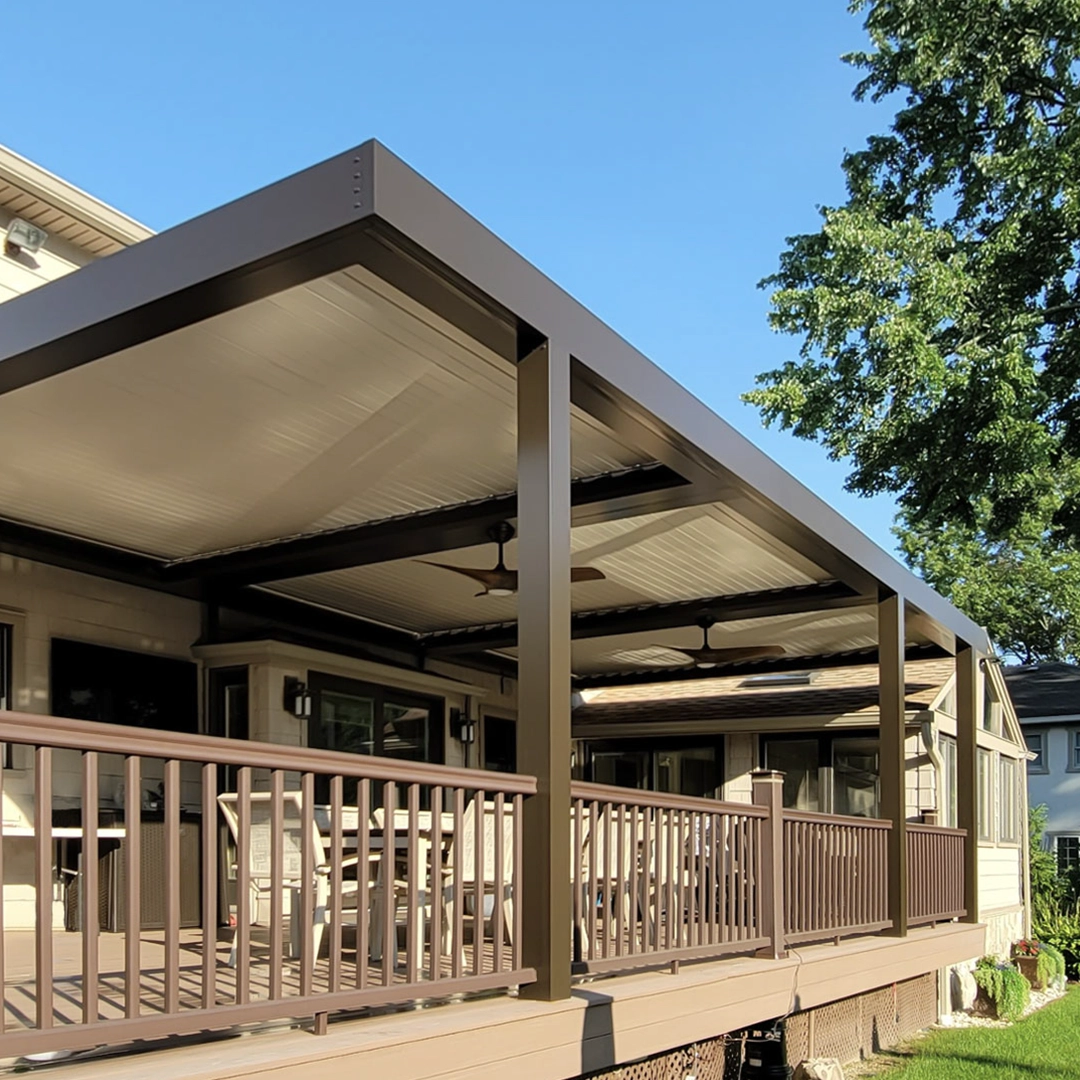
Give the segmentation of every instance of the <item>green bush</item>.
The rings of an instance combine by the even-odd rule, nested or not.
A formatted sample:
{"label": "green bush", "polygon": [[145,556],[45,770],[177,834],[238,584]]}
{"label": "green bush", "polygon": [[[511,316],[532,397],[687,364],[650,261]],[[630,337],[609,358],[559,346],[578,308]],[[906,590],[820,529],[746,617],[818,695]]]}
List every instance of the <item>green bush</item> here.
{"label": "green bush", "polygon": [[1066,972],[1064,955],[1056,946],[1048,942],[1040,941],[1037,959],[1037,976],[1042,985],[1049,987],[1060,986],[1064,981]]}
{"label": "green bush", "polygon": [[983,957],[977,964],[973,974],[976,983],[994,1003],[999,1017],[1009,1020],[1016,1020],[1020,1018],[1030,1001],[1030,988],[1027,981],[1013,964],[1000,961],[993,957]]}
{"label": "green bush", "polygon": [[1035,897],[1032,906],[1032,927],[1035,935],[1041,943],[1050,945],[1063,955],[1067,975],[1071,978],[1080,978],[1080,904],[1041,897]]}

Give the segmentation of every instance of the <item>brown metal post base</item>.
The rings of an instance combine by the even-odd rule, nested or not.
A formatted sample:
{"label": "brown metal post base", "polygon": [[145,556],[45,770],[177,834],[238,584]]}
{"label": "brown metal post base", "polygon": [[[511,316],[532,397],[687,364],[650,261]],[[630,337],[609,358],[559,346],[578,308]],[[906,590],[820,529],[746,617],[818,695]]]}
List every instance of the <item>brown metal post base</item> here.
{"label": "brown metal post base", "polygon": [[760,949],[756,950],[754,954],[755,958],[768,959],[786,959],[789,952],[785,949],[774,950],[772,946],[767,946]]}
{"label": "brown metal post base", "polygon": [[319,1012],[314,1015],[313,1029],[313,1034],[320,1036],[324,1036],[328,1034],[328,1012]]}

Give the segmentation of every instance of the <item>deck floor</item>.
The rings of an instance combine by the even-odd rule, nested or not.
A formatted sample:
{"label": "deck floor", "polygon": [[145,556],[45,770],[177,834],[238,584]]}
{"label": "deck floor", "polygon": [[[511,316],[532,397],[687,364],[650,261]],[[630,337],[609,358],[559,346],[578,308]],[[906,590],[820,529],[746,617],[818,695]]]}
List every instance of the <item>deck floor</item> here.
{"label": "deck floor", "polygon": [[[7,931],[4,935],[4,1030],[11,1031],[35,1027],[37,1020],[37,994],[35,960],[35,934],[31,931]],[[82,1023],[84,996],[81,932],[53,931],[52,1024]],[[122,1019],[125,1015],[124,933],[101,933],[99,937],[99,975],[96,995],[98,1020]],[[165,938],[162,930],[143,930],[140,935],[140,1013],[146,1015],[164,1012],[165,974]],[[203,950],[201,929],[180,930],[179,1008],[200,1009],[202,1002]],[[269,999],[270,953],[266,928],[254,926],[249,967],[251,1001]],[[218,1005],[233,1004],[236,999],[236,969],[228,964],[233,937],[232,930],[219,929],[216,944],[216,996]],[[341,957],[340,990],[357,987],[355,935],[351,927],[346,926]],[[300,961],[285,957],[282,968],[282,996],[300,995]],[[325,944],[313,971],[313,993],[329,991],[330,967]],[[373,989],[386,983],[383,964],[370,962],[366,966],[366,985]],[[393,985],[406,984],[405,951],[401,948],[392,978]],[[481,949],[482,972],[494,972],[494,952],[490,940]],[[426,942],[420,965],[420,979],[428,978],[431,952]],[[473,946],[466,942],[463,975],[473,972]],[[452,977],[450,957],[440,957],[440,978]],[[511,967],[510,947],[503,948],[502,969]]]}

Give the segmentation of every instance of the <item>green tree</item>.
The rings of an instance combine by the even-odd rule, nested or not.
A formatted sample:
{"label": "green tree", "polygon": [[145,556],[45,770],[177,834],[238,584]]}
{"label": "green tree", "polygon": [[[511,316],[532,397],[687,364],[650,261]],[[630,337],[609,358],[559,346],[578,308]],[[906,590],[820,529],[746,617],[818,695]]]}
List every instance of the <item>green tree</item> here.
{"label": "green tree", "polygon": [[1080,553],[1045,542],[1044,538],[1001,540],[956,525],[926,529],[905,525],[895,529],[904,558],[923,578],[980,624],[990,628],[995,643],[1003,653],[1025,664],[1056,660],[1080,662]]}
{"label": "green tree", "polygon": [[[871,48],[844,58],[863,72],[856,98],[899,103],[891,128],[843,157],[848,199],[841,207],[822,207],[819,231],[789,238],[777,272],[762,284],[773,289],[770,322],[776,330],[802,338],[800,357],[758,377],[758,388],[745,396],[762,410],[764,421],[823,444],[832,458],[850,461],[849,489],[862,494],[891,493],[899,504],[901,545],[915,565],[949,593],[948,551],[960,550],[972,573],[952,574],[955,596],[975,614],[992,602],[969,579],[998,582],[1010,570],[1041,585],[1048,569],[1062,559],[1073,575],[1080,532],[1080,66],[1080,0],[852,0],[852,13],[863,13]],[[1017,644],[1020,655],[1058,655],[1062,651],[1024,630]],[[985,615],[992,631],[1028,623]],[[990,542],[987,566],[976,570],[979,545]],[[1071,636],[1074,608],[1061,608]]]}

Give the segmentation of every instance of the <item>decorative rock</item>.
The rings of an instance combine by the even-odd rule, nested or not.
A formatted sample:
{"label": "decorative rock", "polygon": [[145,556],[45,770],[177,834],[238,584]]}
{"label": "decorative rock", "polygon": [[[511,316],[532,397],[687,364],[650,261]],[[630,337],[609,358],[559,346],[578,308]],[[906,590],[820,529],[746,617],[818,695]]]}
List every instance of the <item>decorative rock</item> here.
{"label": "decorative rock", "polygon": [[844,1071],[839,1061],[834,1058],[817,1058],[804,1061],[798,1066],[795,1074],[796,1080],[844,1080]]}

